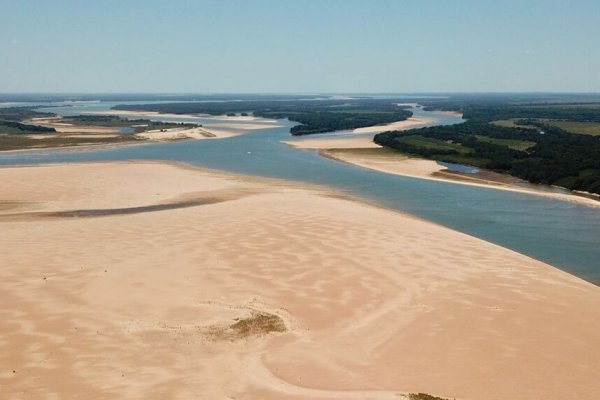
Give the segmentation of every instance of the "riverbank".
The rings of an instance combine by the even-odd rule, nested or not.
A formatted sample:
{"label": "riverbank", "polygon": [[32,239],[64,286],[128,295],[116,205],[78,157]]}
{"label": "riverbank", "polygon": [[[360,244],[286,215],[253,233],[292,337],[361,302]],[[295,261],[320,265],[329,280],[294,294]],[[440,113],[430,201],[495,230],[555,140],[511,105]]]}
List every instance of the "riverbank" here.
{"label": "riverbank", "polygon": [[[410,177],[494,189],[547,197],[555,199],[584,205],[592,207],[600,207],[600,201],[585,195],[563,193],[552,191],[548,188],[535,188],[535,185],[521,182],[517,179],[488,171],[483,171],[478,174],[455,173],[434,161],[407,156],[383,148],[349,147],[338,147],[334,148],[324,148],[318,151],[321,155],[332,159],[381,172]],[[318,149],[317,144],[311,143],[309,149]]]}
{"label": "riverbank", "polygon": [[384,148],[373,142],[371,136],[353,137],[349,135],[329,138],[292,140],[282,142],[294,148],[316,150],[323,156],[328,158],[381,172],[410,177],[465,185],[504,190],[527,194],[537,195],[594,207],[600,207],[600,201],[583,194],[554,192],[543,188],[537,188],[533,185],[521,182],[516,178],[488,172],[477,174],[459,174],[451,171],[434,161],[420,158],[407,156],[392,150]]}
{"label": "riverbank", "polygon": [[143,398],[330,399],[401,398],[400,393],[423,392],[456,399],[596,399],[600,394],[594,373],[600,368],[600,288],[520,254],[416,218],[351,200],[320,188],[209,171],[167,163],[128,162],[57,165],[0,169],[0,219],[4,241],[0,314],[0,327],[4,340],[0,344],[0,394],[10,398],[26,391],[30,397]]}

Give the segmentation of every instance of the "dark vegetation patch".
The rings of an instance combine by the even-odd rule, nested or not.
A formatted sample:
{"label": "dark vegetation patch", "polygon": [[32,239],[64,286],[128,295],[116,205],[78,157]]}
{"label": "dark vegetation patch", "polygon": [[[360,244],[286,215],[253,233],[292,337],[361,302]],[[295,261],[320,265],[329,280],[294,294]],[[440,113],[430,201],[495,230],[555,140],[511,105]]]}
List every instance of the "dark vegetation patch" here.
{"label": "dark vegetation patch", "polygon": [[15,121],[17,122],[32,118],[51,117],[57,116],[52,113],[38,112],[33,110],[39,106],[20,106],[18,107],[0,107],[0,120],[9,121]]}
{"label": "dark vegetation patch", "polygon": [[247,318],[239,320],[230,326],[230,328],[238,337],[244,337],[258,335],[263,335],[274,332],[283,332],[287,330],[283,321],[279,316],[272,314],[256,312]]}
{"label": "dark vegetation patch", "polygon": [[425,128],[399,132],[386,132],[376,135],[374,141],[381,145],[393,148],[402,152],[436,160],[466,164],[510,174],[533,183],[562,186],[568,189],[600,193],[600,137],[570,134],[558,128],[544,126],[543,131],[518,128],[507,128],[490,124],[470,121],[463,124]]}
{"label": "dark vegetation patch", "polygon": [[42,113],[33,111],[33,107],[25,106],[27,107],[0,107],[0,134],[9,134],[13,135],[26,134],[35,134],[55,132],[55,129],[33,124],[20,122],[27,119],[39,117],[49,117],[54,116],[54,114],[48,113]]}
{"label": "dark vegetation patch", "polygon": [[409,396],[409,400],[449,400],[443,398],[423,393],[410,393]]}
{"label": "dark vegetation patch", "polygon": [[284,322],[278,315],[262,312],[254,312],[249,316],[238,320],[234,323],[227,327],[213,327],[209,332],[209,337],[216,340],[238,340],[247,338],[264,336],[273,333],[281,333],[287,330]]}
{"label": "dark vegetation patch", "polygon": [[40,139],[35,139],[22,135],[0,135],[0,151],[27,149],[36,149],[60,147],[81,146],[87,145],[114,144],[135,143],[142,140],[131,136],[119,136],[107,138],[99,138],[73,137],[59,136]]}
{"label": "dark vegetation patch", "polygon": [[37,125],[28,124],[17,122],[12,121],[0,120],[0,134],[31,134],[50,133],[57,131],[53,128]]}

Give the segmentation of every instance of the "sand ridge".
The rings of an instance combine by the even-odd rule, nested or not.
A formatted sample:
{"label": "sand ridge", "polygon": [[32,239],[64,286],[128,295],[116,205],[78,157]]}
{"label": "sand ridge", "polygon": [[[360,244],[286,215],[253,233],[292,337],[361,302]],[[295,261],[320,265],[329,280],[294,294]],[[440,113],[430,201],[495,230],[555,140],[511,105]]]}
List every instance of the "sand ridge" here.
{"label": "sand ridge", "polygon": [[167,398],[301,399],[402,399],[407,392],[424,392],[456,399],[597,399],[600,395],[596,373],[600,365],[600,288],[530,258],[422,220],[310,188],[168,164],[127,162],[60,165],[0,169],[0,214],[144,206],[168,203],[228,192],[228,201],[177,209],[90,218],[36,218],[25,221],[1,220],[3,257],[0,273],[0,398],[162,399]]}

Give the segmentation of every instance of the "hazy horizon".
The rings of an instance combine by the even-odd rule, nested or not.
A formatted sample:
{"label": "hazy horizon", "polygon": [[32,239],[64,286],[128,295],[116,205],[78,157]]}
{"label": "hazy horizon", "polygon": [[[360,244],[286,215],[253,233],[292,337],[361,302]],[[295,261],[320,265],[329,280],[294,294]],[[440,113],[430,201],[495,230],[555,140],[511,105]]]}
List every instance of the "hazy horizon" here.
{"label": "hazy horizon", "polygon": [[158,0],[119,2],[112,0],[94,3],[65,0],[49,3],[0,1],[3,11],[0,17],[0,93],[74,94],[115,93],[316,94],[350,94],[546,93],[600,93],[600,53],[596,52],[600,28],[600,3],[588,0],[569,2],[558,0],[425,2],[395,1],[349,1],[331,0],[319,2],[282,1],[183,1],[176,4]]}

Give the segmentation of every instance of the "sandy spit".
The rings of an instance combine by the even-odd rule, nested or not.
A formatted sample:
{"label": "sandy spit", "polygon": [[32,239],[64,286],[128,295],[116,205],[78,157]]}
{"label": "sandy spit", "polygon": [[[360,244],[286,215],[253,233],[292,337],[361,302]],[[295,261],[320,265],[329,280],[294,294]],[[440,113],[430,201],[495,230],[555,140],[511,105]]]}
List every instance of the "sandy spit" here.
{"label": "sandy spit", "polygon": [[[424,392],[449,398],[499,400],[562,399],[597,400],[600,396],[597,375],[600,365],[600,288],[540,262],[483,241],[416,218],[348,199],[330,191],[162,163],[130,162],[0,168],[0,227],[2,231],[2,263],[0,283],[0,398],[15,399],[81,398],[92,399],[400,399],[410,392]],[[104,210],[104,214],[76,214],[73,210]],[[108,210],[136,210],[112,216]],[[194,201],[201,205],[175,208]],[[157,212],[156,205],[173,205]]]}
{"label": "sandy spit", "polygon": [[376,133],[388,131],[400,130],[404,130],[416,128],[424,126],[433,122],[435,120],[431,118],[419,117],[411,117],[407,119],[402,121],[397,121],[389,124],[383,125],[379,125],[355,129],[351,132],[356,133]]}
{"label": "sandy spit", "polygon": [[455,175],[447,172],[445,167],[436,163],[435,161],[405,156],[398,154],[380,154],[364,152],[357,147],[347,147],[357,149],[357,152],[347,151],[335,151],[341,149],[348,149],[343,147],[324,149],[316,144],[311,148],[320,149],[320,154],[326,157],[381,172],[410,177],[492,189],[503,190],[521,193],[548,197],[559,200],[595,207],[600,207],[600,201],[592,198],[565,193],[556,193],[548,191],[527,188],[499,182]]}

